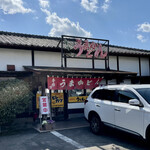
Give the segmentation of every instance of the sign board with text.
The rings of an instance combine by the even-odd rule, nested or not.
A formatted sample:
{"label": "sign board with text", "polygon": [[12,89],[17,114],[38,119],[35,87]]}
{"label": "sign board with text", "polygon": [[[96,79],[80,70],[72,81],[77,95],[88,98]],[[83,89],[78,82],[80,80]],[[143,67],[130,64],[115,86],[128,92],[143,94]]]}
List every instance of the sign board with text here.
{"label": "sign board with text", "polygon": [[89,96],[79,96],[75,97],[69,97],[68,100],[69,103],[75,103],[84,102],[87,98]]}
{"label": "sign board with text", "polygon": [[40,96],[40,114],[45,115],[51,114],[50,113],[50,105],[48,99],[48,97],[46,96]]}
{"label": "sign board with text", "polygon": [[53,90],[66,90],[81,89],[92,89],[99,86],[100,82],[101,82],[102,78],[72,78],[56,77],[49,77],[47,78],[48,84],[48,89]]}
{"label": "sign board with text", "polygon": [[62,93],[51,93],[51,104],[52,108],[60,107],[64,107],[64,94]]}
{"label": "sign board with text", "polygon": [[93,59],[92,64],[94,70],[94,61],[95,59],[99,59],[107,61],[106,62],[106,69],[109,68],[109,40],[104,39],[100,39],[92,38],[82,37],[72,36],[62,35],[61,44],[61,64],[62,68],[63,66],[67,67],[67,58],[72,59],[74,58],[79,59]]}

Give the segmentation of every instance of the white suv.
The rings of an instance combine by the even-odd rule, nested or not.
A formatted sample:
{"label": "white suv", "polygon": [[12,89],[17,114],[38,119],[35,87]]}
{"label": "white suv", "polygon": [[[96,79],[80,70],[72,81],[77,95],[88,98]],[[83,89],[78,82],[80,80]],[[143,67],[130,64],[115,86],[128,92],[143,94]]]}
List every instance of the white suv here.
{"label": "white suv", "polygon": [[106,125],[120,129],[131,133],[139,135],[146,139],[150,142],[150,85],[109,85],[111,86],[98,87],[91,92],[91,93],[85,102],[84,113],[86,118],[90,123],[90,127],[93,133],[97,134],[101,132],[103,129],[103,125]]}

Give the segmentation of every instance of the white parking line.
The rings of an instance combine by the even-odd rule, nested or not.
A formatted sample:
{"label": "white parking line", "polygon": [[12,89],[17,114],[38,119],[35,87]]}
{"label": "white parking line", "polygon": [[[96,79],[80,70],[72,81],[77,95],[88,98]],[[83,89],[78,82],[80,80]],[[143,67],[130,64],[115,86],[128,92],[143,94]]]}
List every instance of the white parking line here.
{"label": "white parking line", "polygon": [[86,148],[84,146],[67,137],[61,134],[56,131],[51,131],[51,133],[64,141],[71,144],[72,145],[79,149],[84,148]]}

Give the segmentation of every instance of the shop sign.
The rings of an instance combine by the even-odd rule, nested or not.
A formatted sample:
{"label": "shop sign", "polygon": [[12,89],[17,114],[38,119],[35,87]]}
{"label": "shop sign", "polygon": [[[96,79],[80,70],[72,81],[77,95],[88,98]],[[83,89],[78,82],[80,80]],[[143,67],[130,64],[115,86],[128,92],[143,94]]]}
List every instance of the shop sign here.
{"label": "shop sign", "polygon": [[69,97],[68,100],[69,103],[75,103],[78,102],[76,103],[83,102],[87,99],[88,96],[78,96],[76,97]]}
{"label": "shop sign", "polygon": [[40,96],[40,113],[43,114],[50,114],[50,108],[48,98],[47,96]]}
{"label": "shop sign", "polygon": [[[93,61],[91,61],[91,62],[94,67],[94,61],[96,59],[101,60],[105,60],[107,63],[106,68],[108,68],[109,62],[109,40],[102,39],[90,38],[84,37],[70,36],[66,35],[62,35],[61,44],[61,67],[65,66],[66,68],[67,62],[68,57],[69,59],[69,60],[73,58],[77,59],[81,59],[81,60],[86,58],[88,59],[92,59]],[[59,42],[58,45],[60,44]]]}
{"label": "shop sign", "polygon": [[67,88],[68,90],[72,90],[75,89],[75,85],[76,83],[74,79],[72,78],[67,78]]}
{"label": "shop sign", "polygon": [[39,99],[41,95],[42,94],[37,92],[36,95],[36,109],[39,109]]}
{"label": "shop sign", "polygon": [[51,93],[51,104],[52,108],[60,107],[64,107],[64,94],[62,93]]}
{"label": "shop sign", "polygon": [[104,53],[102,49],[102,45],[94,42],[90,43],[89,42],[88,40],[84,40],[83,44],[82,45],[82,40],[80,39],[76,39],[76,44],[74,45],[74,49],[77,50],[79,49],[79,51],[77,55],[75,56],[77,57],[81,56],[81,53],[82,55],[84,50],[87,51],[86,54],[86,58],[92,58],[93,56],[92,52],[93,53],[94,51],[94,57],[97,58],[99,57],[105,59],[103,58],[107,57],[107,52]]}
{"label": "shop sign", "polygon": [[102,78],[71,78],[55,77],[48,77],[48,88],[51,90],[64,90],[68,89],[66,90],[79,89],[92,89],[98,86],[99,86],[100,82],[101,82]]}

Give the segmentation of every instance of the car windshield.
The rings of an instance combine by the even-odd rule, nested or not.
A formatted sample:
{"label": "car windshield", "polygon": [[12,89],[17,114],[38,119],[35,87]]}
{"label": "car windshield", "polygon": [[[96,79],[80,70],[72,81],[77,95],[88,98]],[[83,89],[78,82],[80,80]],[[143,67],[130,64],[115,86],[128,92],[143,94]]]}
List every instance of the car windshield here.
{"label": "car windshield", "polygon": [[142,88],[140,89],[136,89],[137,92],[150,104],[150,88]]}

